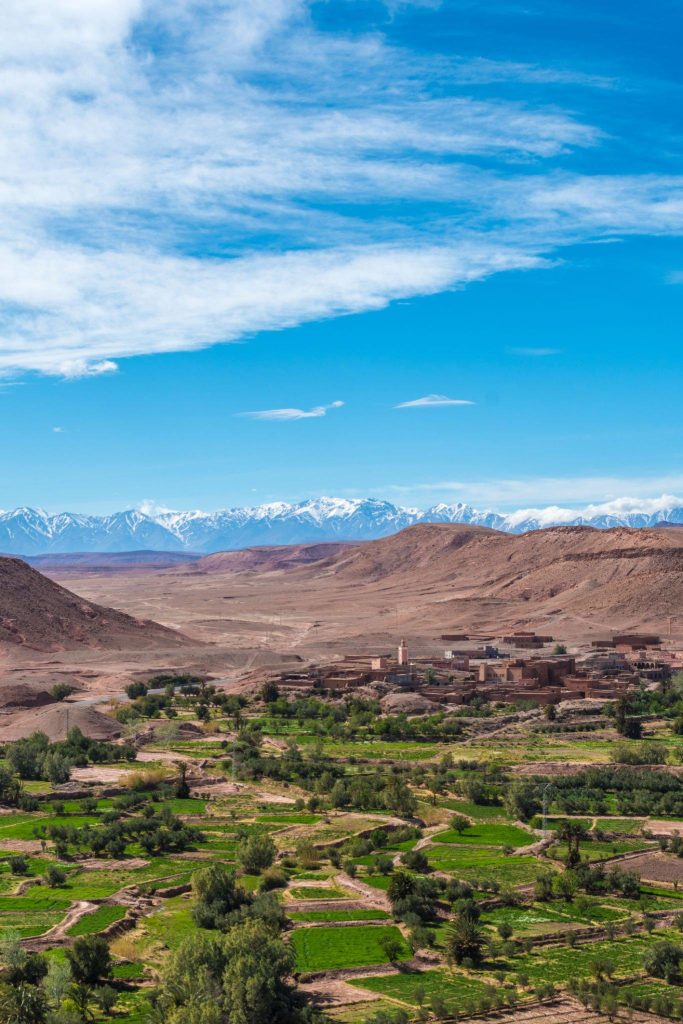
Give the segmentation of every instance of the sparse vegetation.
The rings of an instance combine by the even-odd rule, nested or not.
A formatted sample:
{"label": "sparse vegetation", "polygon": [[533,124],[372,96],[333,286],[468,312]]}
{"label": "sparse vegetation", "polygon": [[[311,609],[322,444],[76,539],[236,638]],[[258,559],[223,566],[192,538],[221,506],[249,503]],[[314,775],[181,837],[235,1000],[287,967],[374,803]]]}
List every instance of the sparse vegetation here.
{"label": "sparse vegetation", "polygon": [[[0,928],[16,928],[19,940],[53,931],[60,956],[0,974],[8,1006],[25,997],[27,973],[45,971],[30,990],[38,993],[35,1012],[59,1024],[80,1013],[80,1019],[129,1023],[204,1021],[209,991],[217,1024],[250,1024],[263,1012],[269,1021],[314,1022],[317,1016],[299,997],[290,975],[333,972],[383,965],[388,974],[353,981],[388,1001],[372,1012],[377,1021],[454,1017],[513,1005],[517,999],[567,988],[590,1006],[660,1006],[681,981],[680,923],[662,926],[655,911],[683,909],[683,839],[674,831],[655,840],[642,825],[654,814],[683,819],[679,780],[660,763],[647,770],[605,761],[567,777],[519,776],[513,766],[538,744],[562,745],[564,732],[536,732],[562,720],[531,717],[504,761],[496,744],[469,740],[466,758],[455,756],[467,716],[453,728],[446,713],[417,720],[383,713],[373,700],[285,699],[277,687],[259,691],[252,699],[226,698],[206,680],[162,676],[130,688],[131,728],[149,730],[143,719],[162,715],[174,728],[158,728],[146,748],[159,762],[135,766],[127,743],[95,744],[72,732],[58,745],[37,734],[8,748],[0,770],[0,799],[15,812],[0,819]],[[112,795],[59,792],[60,758],[71,766],[122,766],[125,773]],[[644,885],[620,857],[638,851],[681,879],[681,890]],[[674,734],[674,702],[668,741],[621,738],[634,759],[651,743],[662,753]],[[551,837],[539,844],[544,794]],[[628,705],[625,720],[646,715],[641,702]],[[497,710],[474,708],[477,723]],[[585,928],[599,929],[588,944],[580,935]]]}

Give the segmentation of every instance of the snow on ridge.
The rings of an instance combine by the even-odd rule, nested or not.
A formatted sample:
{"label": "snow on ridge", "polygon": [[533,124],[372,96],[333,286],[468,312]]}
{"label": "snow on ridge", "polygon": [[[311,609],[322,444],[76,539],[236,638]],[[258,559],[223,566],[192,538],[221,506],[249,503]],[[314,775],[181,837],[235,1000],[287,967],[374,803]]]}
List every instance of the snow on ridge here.
{"label": "snow on ridge", "polygon": [[601,529],[622,526],[638,528],[654,526],[665,520],[683,525],[683,499],[668,494],[650,499],[620,498],[575,509],[556,506],[523,509],[506,513],[477,509],[463,502],[439,503],[428,509],[404,508],[382,499],[319,497],[293,503],[273,501],[252,507],[232,508],[215,511],[173,511],[148,501],[138,508],[97,516],[64,512],[52,516],[41,509],[21,508],[0,513],[0,553],[26,555],[52,552],[160,550],[184,550],[204,553],[262,545],[308,543],[333,540],[360,541],[388,536],[416,523],[452,523],[471,524],[516,533],[556,526],[585,525]]}

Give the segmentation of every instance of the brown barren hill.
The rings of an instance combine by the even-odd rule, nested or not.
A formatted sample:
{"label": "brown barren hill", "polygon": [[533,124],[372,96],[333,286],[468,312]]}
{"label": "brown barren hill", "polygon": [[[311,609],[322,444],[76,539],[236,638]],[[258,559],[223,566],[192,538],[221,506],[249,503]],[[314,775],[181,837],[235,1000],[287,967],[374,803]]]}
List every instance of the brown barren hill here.
{"label": "brown barren hill", "polygon": [[260,546],[234,551],[219,552],[202,557],[190,567],[192,572],[203,573],[223,573],[268,572],[292,569],[311,564],[319,566],[323,562],[347,550],[352,549],[355,545],[347,543],[328,542],[315,544],[272,546]]}
{"label": "brown barren hill", "polygon": [[76,727],[88,738],[100,740],[111,740],[121,735],[122,728],[119,723],[86,704],[66,702],[48,706],[38,710],[26,711],[4,718],[0,724],[0,742],[12,742],[29,736],[36,732],[41,732],[47,735],[51,743],[66,739],[69,729]]}
{"label": "brown barren hill", "polygon": [[128,649],[148,648],[157,645],[172,646],[187,643],[186,637],[154,622],[137,619],[118,611],[98,605],[77,596],[44,576],[19,559],[0,557],[0,642],[40,650],[54,651],[83,646]]}
{"label": "brown barren hill", "polygon": [[560,527],[513,535],[475,526],[444,524],[419,524],[388,538],[347,547],[336,554],[306,565],[286,566],[281,553],[278,557],[285,568],[254,582],[267,598],[278,597],[278,579],[286,589],[287,599],[312,611],[327,609],[328,622],[350,622],[350,610],[362,613],[367,636],[386,628],[388,608],[396,608],[401,627],[418,636],[447,630],[458,624],[464,628],[498,629],[532,623],[564,623],[568,635],[587,635],[610,627],[621,628],[650,624],[661,630],[683,607],[683,529],[627,529],[600,530],[587,527]]}
{"label": "brown barren hill", "polygon": [[183,630],[234,649],[298,652],[314,660],[364,649],[390,650],[399,636],[407,636],[414,651],[432,652],[441,634],[457,633],[498,636],[507,631],[533,628],[566,641],[583,642],[619,630],[669,632],[672,616],[672,635],[683,638],[683,529],[597,529],[586,527],[560,527],[513,535],[475,526],[452,524],[418,524],[385,539],[341,546],[326,544],[254,549],[210,555],[190,565],[144,575],[84,576],[71,582],[89,599],[156,616],[173,616]]}
{"label": "brown barren hill", "polygon": [[444,598],[456,591],[460,597],[484,598],[532,605],[536,614],[560,610],[588,614],[597,610],[637,616],[643,613],[676,614],[683,606],[683,529],[660,530],[619,528],[605,531],[581,526],[551,528],[514,536],[480,527],[441,524],[416,525],[396,535],[347,550],[321,565],[312,565],[298,572],[338,586],[380,583],[385,587],[409,588],[413,591],[440,590]]}

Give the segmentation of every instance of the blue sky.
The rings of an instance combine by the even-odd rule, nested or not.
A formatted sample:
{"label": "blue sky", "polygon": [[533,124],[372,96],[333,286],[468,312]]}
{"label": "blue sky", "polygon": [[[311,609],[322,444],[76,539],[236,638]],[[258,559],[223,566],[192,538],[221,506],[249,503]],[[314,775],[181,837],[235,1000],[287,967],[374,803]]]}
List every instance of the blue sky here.
{"label": "blue sky", "polygon": [[103,512],[150,502],[173,508],[215,508],[326,495],[385,497],[408,506],[460,500],[498,509],[683,495],[682,431],[678,415],[683,288],[682,90],[679,48],[683,19],[680,3],[510,2],[325,0],[31,0],[6,0],[0,13],[0,416],[3,438],[0,505]]}

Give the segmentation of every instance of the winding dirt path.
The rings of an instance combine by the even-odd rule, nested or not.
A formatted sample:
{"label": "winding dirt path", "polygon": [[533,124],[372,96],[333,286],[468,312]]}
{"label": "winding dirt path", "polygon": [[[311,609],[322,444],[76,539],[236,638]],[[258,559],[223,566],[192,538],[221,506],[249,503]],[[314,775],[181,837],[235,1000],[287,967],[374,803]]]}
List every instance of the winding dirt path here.
{"label": "winding dirt path", "polygon": [[22,941],[23,947],[30,951],[38,951],[60,945],[69,941],[67,933],[72,926],[89,913],[98,909],[98,905],[85,900],[81,900],[73,903],[62,920],[47,931],[38,936],[30,937]]}
{"label": "winding dirt path", "polygon": [[357,892],[364,897],[362,905],[384,910],[390,912],[391,910],[391,904],[385,892],[351,877],[344,872],[340,872],[335,878],[335,882],[340,886],[351,890]]}

